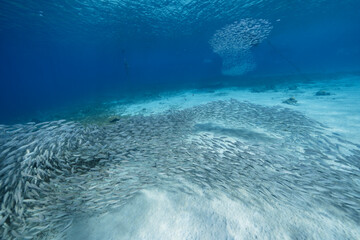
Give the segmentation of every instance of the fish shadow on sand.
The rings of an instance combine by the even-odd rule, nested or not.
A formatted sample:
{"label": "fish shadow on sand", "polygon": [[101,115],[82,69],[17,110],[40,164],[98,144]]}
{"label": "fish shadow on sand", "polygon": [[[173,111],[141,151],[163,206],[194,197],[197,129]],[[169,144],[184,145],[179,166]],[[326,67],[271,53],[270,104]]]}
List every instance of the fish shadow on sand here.
{"label": "fish shadow on sand", "polygon": [[243,128],[228,128],[224,127],[211,123],[203,123],[199,124],[195,124],[194,127],[194,131],[197,132],[210,132],[215,134],[244,139],[244,140],[261,141],[271,141],[275,139],[273,138],[268,136],[268,135],[247,129]]}

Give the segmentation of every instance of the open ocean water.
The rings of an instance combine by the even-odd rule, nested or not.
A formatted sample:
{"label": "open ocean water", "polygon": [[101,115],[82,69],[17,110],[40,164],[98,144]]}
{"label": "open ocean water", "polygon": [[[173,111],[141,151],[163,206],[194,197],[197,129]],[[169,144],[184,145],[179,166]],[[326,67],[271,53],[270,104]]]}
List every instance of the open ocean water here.
{"label": "open ocean water", "polygon": [[307,1],[257,0],[0,0],[0,239],[65,239],[69,240],[172,239],[360,239],[360,1],[311,0]]}

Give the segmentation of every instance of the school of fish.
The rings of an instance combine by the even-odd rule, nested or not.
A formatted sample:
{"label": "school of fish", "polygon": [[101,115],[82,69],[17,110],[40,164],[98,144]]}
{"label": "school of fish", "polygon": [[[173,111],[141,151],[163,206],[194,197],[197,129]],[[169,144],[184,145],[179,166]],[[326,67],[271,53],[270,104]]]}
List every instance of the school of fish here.
{"label": "school of fish", "polygon": [[[114,123],[98,125],[63,120],[50,122],[9,125],[0,125],[0,239],[66,239],[66,232],[72,225],[75,217],[89,217],[121,208],[142,190],[157,189],[188,194],[196,194],[191,186],[196,186],[208,194],[207,198],[214,198],[220,192],[266,214],[269,210],[276,211],[278,205],[285,206],[295,213],[304,214],[314,211],[320,211],[325,221],[315,226],[338,239],[360,239],[360,228],[356,227],[360,221],[360,146],[346,140],[318,122],[296,111],[280,107],[268,107],[233,100],[217,101],[182,110],[174,110],[148,116],[127,116]],[[304,226],[303,231],[293,230],[294,239],[322,238]],[[337,219],[343,224],[336,227],[326,227],[326,219]],[[353,231],[343,231],[342,225],[349,226]]]}

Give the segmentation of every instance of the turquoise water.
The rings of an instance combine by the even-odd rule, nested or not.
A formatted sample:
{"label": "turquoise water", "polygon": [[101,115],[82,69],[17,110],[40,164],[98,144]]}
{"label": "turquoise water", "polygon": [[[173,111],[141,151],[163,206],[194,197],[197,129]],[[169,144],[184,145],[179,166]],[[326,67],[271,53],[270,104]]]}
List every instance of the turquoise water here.
{"label": "turquoise water", "polygon": [[360,4],[356,1],[284,1],[280,0],[260,1],[240,0],[222,1],[158,1],[96,0],[28,1],[16,0],[0,2],[0,239],[289,239],[360,239],[360,27]]}

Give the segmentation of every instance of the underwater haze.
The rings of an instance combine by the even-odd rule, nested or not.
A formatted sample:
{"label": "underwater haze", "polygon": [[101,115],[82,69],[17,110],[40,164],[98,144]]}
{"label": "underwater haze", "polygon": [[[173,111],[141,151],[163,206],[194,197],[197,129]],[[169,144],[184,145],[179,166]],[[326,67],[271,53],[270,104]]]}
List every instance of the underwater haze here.
{"label": "underwater haze", "polygon": [[[263,19],[271,25],[271,30],[266,39],[256,44],[251,44],[250,54],[230,61],[252,61],[251,72],[244,71],[249,75],[295,75],[311,73],[357,72],[360,67],[360,26],[359,1],[346,0],[340,2],[331,0],[321,1],[313,0],[308,2],[275,0],[269,1],[238,0],[228,1],[99,1],[95,0],[83,1],[35,1],[5,1],[0,2],[0,74],[2,89],[0,97],[1,123],[12,123],[24,120],[25,115],[30,121],[33,113],[77,101],[106,96],[112,93],[127,92],[131,90],[182,87],[196,83],[209,84],[215,81],[222,81],[222,61],[228,61],[214,51],[209,43],[216,31],[247,18],[255,19]],[[237,81],[248,81],[240,71]],[[258,26],[262,28],[270,26]]]}
{"label": "underwater haze", "polygon": [[356,0],[292,0],[0,0],[0,239],[86,239],[91,240],[146,239],[360,239],[360,2]]}

